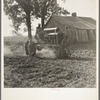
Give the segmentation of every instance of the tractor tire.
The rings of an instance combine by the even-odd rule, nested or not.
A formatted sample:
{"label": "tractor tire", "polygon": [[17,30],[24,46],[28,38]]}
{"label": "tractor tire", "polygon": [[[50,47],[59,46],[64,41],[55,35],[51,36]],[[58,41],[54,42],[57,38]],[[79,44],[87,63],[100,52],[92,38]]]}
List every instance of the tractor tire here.
{"label": "tractor tire", "polygon": [[33,41],[30,45],[29,43],[28,40],[25,44],[25,49],[26,55],[33,56],[36,54],[36,45]]}

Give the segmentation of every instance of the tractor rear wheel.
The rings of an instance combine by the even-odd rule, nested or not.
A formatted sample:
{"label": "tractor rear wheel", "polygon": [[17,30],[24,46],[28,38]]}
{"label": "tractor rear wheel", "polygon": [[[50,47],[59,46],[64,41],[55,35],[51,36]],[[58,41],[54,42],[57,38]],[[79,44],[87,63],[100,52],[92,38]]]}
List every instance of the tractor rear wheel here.
{"label": "tractor rear wheel", "polygon": [[25,49],[26,55],[33,56],[36,54],[36,45],[33,41],[30,45],[28,40],[25,44]]}

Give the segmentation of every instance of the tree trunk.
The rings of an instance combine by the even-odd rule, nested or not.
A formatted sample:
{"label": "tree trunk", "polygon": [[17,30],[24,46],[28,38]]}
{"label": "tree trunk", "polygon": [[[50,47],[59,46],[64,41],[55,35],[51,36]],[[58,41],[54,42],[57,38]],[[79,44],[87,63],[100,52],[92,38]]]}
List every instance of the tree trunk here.
{"label": "tree trunk", "polygon": [[42,17],[41,19],[42,29],[44,25],[44,19],[46,18]]}
{"label": "tree trunk", "polygon": [[28,39],[31,40],[32,40],[31,27],[31,22],[30,13],[27,13],[26,19],[28,31]]}

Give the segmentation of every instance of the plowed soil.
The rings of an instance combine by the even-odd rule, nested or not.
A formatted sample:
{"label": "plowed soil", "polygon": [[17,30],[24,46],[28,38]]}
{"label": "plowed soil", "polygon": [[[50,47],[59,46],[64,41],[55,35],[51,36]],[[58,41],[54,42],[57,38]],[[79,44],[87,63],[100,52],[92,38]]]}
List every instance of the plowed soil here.
{"label": "plowed soil", "polygon": [[4,57],[4,87],[7,88],[47,88],[95,88],[96,86],[96,50],[95,43],[87,43],[89,44],[84,43],[82,44],[75,44],[70,46],[72,54],[71,58],[67,59],[48,58],[43,58],[35,56],[34,57],[24,56],[20,54],[21,55],[12,55],[14,54],[6,55]]}

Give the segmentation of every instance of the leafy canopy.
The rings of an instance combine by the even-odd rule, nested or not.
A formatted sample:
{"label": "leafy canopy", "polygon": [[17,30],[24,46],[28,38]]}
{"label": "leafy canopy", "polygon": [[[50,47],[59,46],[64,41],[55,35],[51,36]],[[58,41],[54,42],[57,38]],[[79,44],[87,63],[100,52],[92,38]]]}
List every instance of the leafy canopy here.
{"label": "leafy canopy", "polygon": [[56,15],[61,14],[69,14],[69,12],[60,7],[56,2],[56,0],[4,0],[4,8],[5,14],[9,16],[9,19],[12,19],[13,27],[16,29],[14,30],[19,30],[19,26],[23,23],[26,23],[24,24],[28,25],[27,22],[27,20],[26,20],[28,16],[29,14],[30,16],[31,22],[34,17],[39,18],[44,18],[42,19],[47,20],[51,15],[56,14]]}

